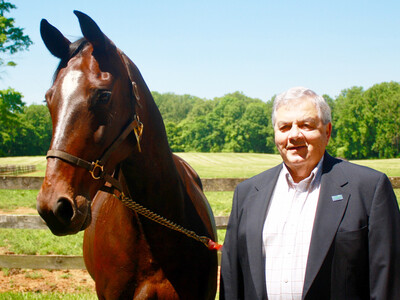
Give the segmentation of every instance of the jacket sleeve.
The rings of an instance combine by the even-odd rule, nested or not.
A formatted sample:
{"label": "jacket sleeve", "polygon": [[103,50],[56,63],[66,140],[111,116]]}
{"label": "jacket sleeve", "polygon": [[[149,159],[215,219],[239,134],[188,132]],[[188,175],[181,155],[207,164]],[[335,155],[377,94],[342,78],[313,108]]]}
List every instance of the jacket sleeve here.
{"label": "jacket sleeve", "polygon": [[234,194],[232,208],[227,228],[224,244],[222,250],[221,268],[220,287],[220,300],[230,300],[243,299],[243,281],[241,269],[238,256],[238,234],[237,236],[238,228],[238,188],[236,188]]}
{"label": "jacket sleeve", "polygon": [[370,284],[370,299],[400,299],[400,214],[398,204],[390,182],[386,175],[382,174],[377,185],[372,202],[369,219],[369,236],[368,240],[369,246]]}

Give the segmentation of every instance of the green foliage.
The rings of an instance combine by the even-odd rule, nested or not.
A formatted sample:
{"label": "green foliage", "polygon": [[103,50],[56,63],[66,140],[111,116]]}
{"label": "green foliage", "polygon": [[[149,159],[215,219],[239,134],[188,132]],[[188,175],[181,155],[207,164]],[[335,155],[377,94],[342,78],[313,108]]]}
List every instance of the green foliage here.
{"label": "green foliage", "polygon": [[1,114],[0,123],[0,150],[0,156],[14,156],[37,155],[44,155],[49,147],[51,139],[52,129],[52,124],[48,110],[45,105],[31,105],[26,108],[21,100],[21,94],[10,89],[5,91],[0,91],[0,110]]}
{"label": "green foliage", "polygon": [[[9,2],[4,2],[6,1],[2,0],[0,2],[0,52],[14,54],[19,51],[23,51],[28,49],[32,42],[29,37],[23,33],[23,29],[15,26],[15,21],[13,18],[9,18],[5,17],[5,13],[9,13],[11,9],[16,9],[16,6]],[[3,65],[12,66],[16,66],[15,62],[11,61],[7,61],[0,57],[0,67]]]}
{"label": "green foliage", "polygon": [[400,157],[400,150],[399,146],[400,138],[400,84],[395,82],[377,84],[365,91],[360,87],[353,87],[349,89],[343,90],[334,102],[333,119],[334,132],[333,133],[333,142],[336,155],[342,157],[349,159],[378,158],[389,158]]}
{"label": "green foliage", "polygon": [[[211,152],[274,152],[273,139],[273,131],[270,124],[271,104],[263,102],[258,99],[253,99],[239,92],[235,92],[212,100],[206,100],[185,96],[189,105],[184,106],[181,101],[185,98],[175,98],[176,103],[183,108],[186,114],[183,114],[183,110],[179,110],[179,118],[176,114],[171,116],[171,107],[177,105],[170,102],[164,101],[159,107],[161,113],[164,119],[171,149],[176,152],[184,151]],[[169,101],[173,100],[173,95],[167,94]],[[160,94],[154,93],[156,99],[160,99]],[[164,103],[168,103],[170,107],[166,107]],[[161,101],[156,100],[157,104]]]}
{"label": "green foliage", "polygon": [[[22,95],[11,88],[4,90],[0,90],[0,156],[10,155],[14,155],[16,143],[18,141],[17,137],[24,133],[23,125],[21,128],[21,121],[18,115],[22,110],[24,104],[22,101]],[[15,26],[15,19],[5,17],[5,13],[9,13],[11,10],[17,8],[12,3],[0,0],[0,53],[12,55],[20,51],[27,50],[32,43],[29,36],[23,34],[23,29]],[[15,66],[16,63],[6,58],[5,59],[3,54],[0,60],[0,67],[5,66]]]}
{"label": "green foliage", "polygon": [[13,146],[18,129],[21,125],[21,121],[17,113],[21,113],[23,110],[24,102],[22,102],[22,95],[11,88],[6,90],[0,90],[0,156],[10,155],[11,150],[10,150]]}
{"label": "green foliage", "polygon": [[157,92],[152,92],[153,98],[159,109],[162,113],[164,120],[168,120],[169,122],[178,123],[184,119],[197,103],[204,101],[202,99],[189,95],[176,95],[172,93],[167,93],[161,94]]}
{"label": "green foliage", "polygon": [[24,108],[21,118],[22,124],[17,138],[14,145],[16,155],[44,155],[47,151],[50,144],[52,133],[52,125],[49,112],[45,105],[31,105]]}
{"label": "green foliage", "polygon": [[[172,152],[234,152],[257,153],[277,153],[274,141],[274,134],[271,122],[272,100],[266,102],[248,97],[238,91],[212,100],[201,99],[190,95],[181,96],[170,93],[163,94],[152,92],[163,118]],[[332,155],[348,159],[381,158],[393,158],[400,157],[400,84],[396,82],[376,84],[366,91],[361,87],[354,87],[343,90],[337,98],[333,99],[326,95],[323,96],[331,106],[333,128],[328,150]],[[48,110],[45,105],[32,105],[25,107],[22,101],[22,95],[12,89],[0,91],[0,156],[45,155],[51,140],[52,126]]]}

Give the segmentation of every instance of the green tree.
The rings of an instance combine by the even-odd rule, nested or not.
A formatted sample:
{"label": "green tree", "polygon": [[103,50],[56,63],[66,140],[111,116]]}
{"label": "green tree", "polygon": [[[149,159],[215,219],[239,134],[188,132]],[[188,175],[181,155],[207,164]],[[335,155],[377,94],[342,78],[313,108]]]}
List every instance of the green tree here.
{"label": "green tree", "polygon": [[157,92],[152,92],[152,95],[157,105],[164,120],[169,122],[171,121],[177,124],[178,123],[187,117],[187,116],[196,104],[203,101],[203,100],[197,97],[185,94],[186,95],[177,95],[173,93],[167,93],[161,94]]}
{"label": "green tree", "polygon": [[[270,121],[272,103],[265,103],[258,99],[250,98],[239,92],[235,92],[221,97],[196,103],[196,104],[189,113],[186,119],[178,124],[175,134],[179,134],[179,139],[171,138],[174,142],[179,140],[184,151],[217,152],[223,151],[230,152],[274,152],[273,131]],[[172,133],[172,129],[167,131]]]}
{"label": "green tree", "polygon": [[362,87],[351,87],[353,88],[343,90],[335,101],[335,111],[333,123],[337,129],[335,140],[336,150],[336,155],[343,158],[352,159],[356,158],[358,159],[367,157],[368,151],[365,146],[368,140],[367,131],[368,130],[364,114],[366,109],[363,97],[364,91]]}
{"label": "green tree", "polygon": [[400,137],[399,131],[400,127],[400,84],[396,82],[385,82],[376,85],[365,91],[360,87],[355,87],[348,89],[342,91],[335,101],[333,113],[333,122],[334,126],[332,147],[336,148],[336,155],[349,159],[376,158],[386,158],[399,157],[400,153],[399,149]]}
{"label": "green tree", "polygon": [[335,108],[335,100],[330,97],[329,95],[324,94],[323,97],[330,107],[331,108],[332,122],[332,130],[331,137],[329,143],[327,147],[327,150],[331,155],[336,156],[337,154],[337,145],[336,140],[337,142],[336,135],[337,137],[337,132],[336,128],[337,128],[335,121],[335,113],[336,115]]}
{"label": "green tree", "polygon": [[21,124],[18,114],[23,112],[24,101],[22,103],[22,94],[12,89],[8,89],[6,90],[0,90],[0,156],[5,156],[10,155],[12,146],[15,140],[16,132]]}
{"label": "green tree", "polygon": [[19,137],[18,140],[21,145],[20,153],[16,155],[45,155],[49,147],[51,141],[52,135],[52,124],[50,114],[46,105],[31,105],[24,108],[24,112],[21,116],[22,126],[25,130],[24,135]]}
{"label": "green tree", "polygon": [[[19,51],[27,50],[32,43],[29,36],[23,34],[23,29],[15,26],[15,21],[13,18],[9,18],[5,17],[5,13],[9,13],[11,9],[16,9],[16,6],[9,2],[3,1],[5,0],[0,0],[0,52],[4,53],[13,54]],[[4,65],[13,66],[17,64],[11,60],[5,60],[4,58],[0,58],[0,67]]]}
{"label": "green tree", "polygon": [[371,149],[374,153],[374,156],[381,158],[392,158],[400,156],[400,150],[399,146],[400,140],[400,84],[396,82],[384,82],[373,86],[365,92],[364,97],[369,109],[370,126],[374,128],[374,137]]}
{"label": "green tree", "polygon": [[[14,145],[16,135],[21,123],[18,117],[18,113],[21,113],[24,105],[22,101],[22,94],[10,88],[9,89],[0,91],[0,156],[8,155],[13,152],[11,149]],[[8,1],[0,0],[0,52],[6,54],[12,55],[19,51],[27,50],[32,43],[32,42],[28,36],[23,34],[23,29],[15,26],[15,21],[13,18],[5,17],[5,13],[9,13],[11,9],[15,9],[17,7]],[[7,66],[14,66],[17,64],[10,59],[0,58],[0,67]]]}

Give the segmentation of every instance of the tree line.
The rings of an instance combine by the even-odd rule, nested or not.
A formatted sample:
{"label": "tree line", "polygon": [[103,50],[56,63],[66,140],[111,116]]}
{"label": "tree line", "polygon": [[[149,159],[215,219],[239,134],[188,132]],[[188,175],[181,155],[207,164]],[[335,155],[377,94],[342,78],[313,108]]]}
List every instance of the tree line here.
{"label": "tree line", "polygon": [[[181,95],[153,92],[153,96],[163,117],[171,149],[175,152],[240,152],[277,153],[274,143],[273,127],[271,123],[272,104],[274,97],[267,101],[248,97],[239,91],[211,99],[204,99],[189,95]],[[334,99],[326,95],[324,97],[332,108],[333,131],[328,150],[332,155],[348,159],[387,158],[395,158],[400,156],[400,82],[383,82],[365,90],[361,87],[354,87],[344,90]],[[0,91],[0,156],[9,156],[45,155],[50,143],[52,131],[51,119],[46,105],[25,105],[22,101],[22,95],[11,89]]]}
{"label": "tree line", "polygon": [[[163,117],[171,149],[176,152],[186,151],[211,152],[243,152],[276,153],[271,118],[272,105],[274,97],[266,102],[248,97],[239,91],[210,100],[188,95],[176,95],[172,93],[152,93]],[[396,82],[383,82],[365,90],[361,87],[354,87],[344,90],[334,99],[326,95],[324,97],[332,108],[333,126],[332,137],[327,149],[332,155],[350,159],[377,158],[389,158],[400,157],[400,84]],[[52,125],[46,105],[25,105],[22,94],[11,88],[0,90],[0,156],[45,155],[51,141]],[[33,44],[28,35],[24,35],[22,28],[16,26],[14,18],[6,17],[16,6],[12,3],[0,0],[0,53],[11,55],[21,51],[26,51]],[[17,66],[15,62],[2,56],[0,60],[0,69]]]}
{"label": "tree line", "polygon": [[[272,104],[275,96],[265,102],[258,99],[250,98],[239,92],[235,92],[213,100],[201,99],[187,95],[180,96],[170,93],[165,94],[153,93],[154,98],[164,118],[171,147],[174,151],[225,152],[243,152],[278,153],[274,144],[273,128],[271,121]],[[332,121],[333,125],[332,136],[327,149],[332,155],[348,159],[389,158],[400,158],[400,83],[391,81],[377,84],[366,90],[361,87],[352,87],[344,90],[334,99],[327,95],[323,96],[332,109]]]}

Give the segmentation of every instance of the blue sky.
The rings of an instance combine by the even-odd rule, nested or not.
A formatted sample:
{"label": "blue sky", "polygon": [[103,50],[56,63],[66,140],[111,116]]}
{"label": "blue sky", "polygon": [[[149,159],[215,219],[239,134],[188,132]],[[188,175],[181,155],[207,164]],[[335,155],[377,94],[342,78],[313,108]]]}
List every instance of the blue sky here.
{"label": "blue sky", "polygon": [[23,27],[34,43],[29,52],[21,52],[11,57],[19,64],[14,68],[2,68],[0,75],[0,89],[11,87],[22,93],[27,104],[42,103],[46,90],[50,87],[52,75],[59,61],[46,50],[40,37],[39,26],[41,18],[46,19],[72,41],[81,37],[79,24],[72,10],[80,10],[93,18],[108,37],[136,63],[149,87],[153,91],[192,95],[210,99],[235,91],[242,91],[245,95],[267,101],[274,95],[294,86],[306,86],[321,94],[327,94],[335,98],[343,89],[361,85],[366,89],[374,84],[386,81],[400,81],[400,1],[361,1],[357,0],[315,1],[261,1],[189,0],[183,1],[139,0],[71,0],[67,1],[53,0],[30,1],[26,0],[10,0],[18,7],[7,15],[16,19],[16,26]]}

